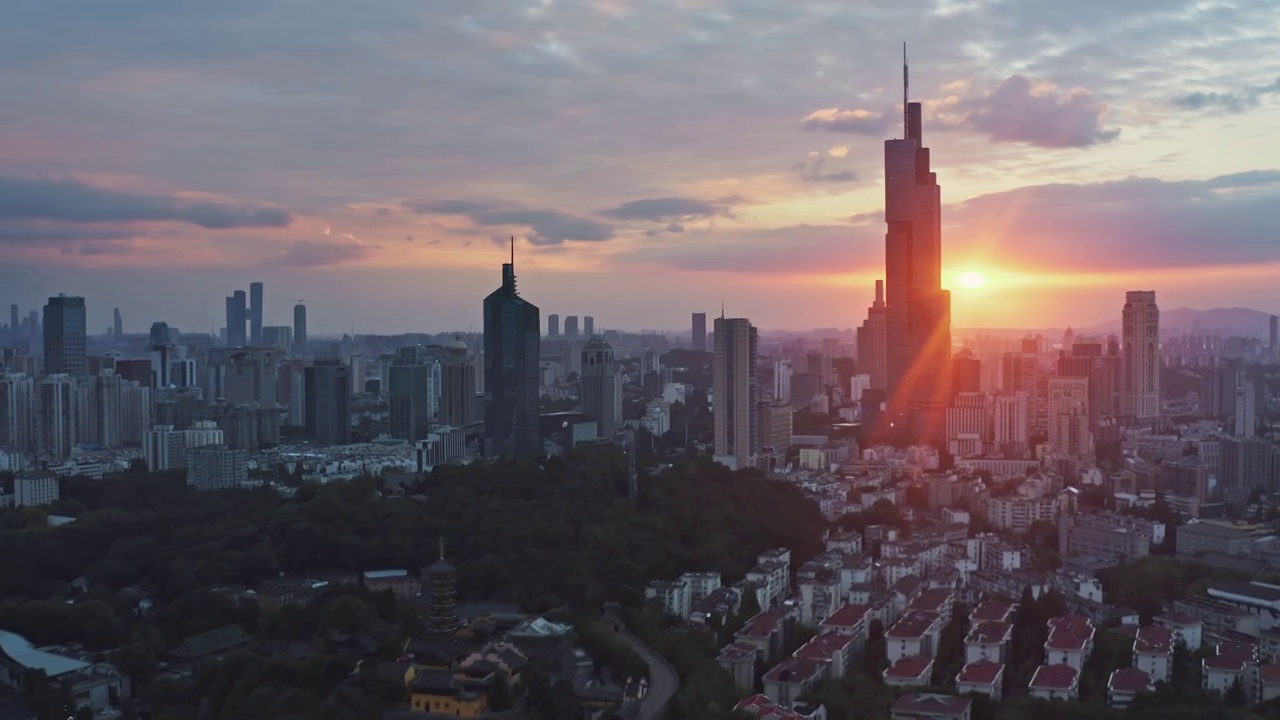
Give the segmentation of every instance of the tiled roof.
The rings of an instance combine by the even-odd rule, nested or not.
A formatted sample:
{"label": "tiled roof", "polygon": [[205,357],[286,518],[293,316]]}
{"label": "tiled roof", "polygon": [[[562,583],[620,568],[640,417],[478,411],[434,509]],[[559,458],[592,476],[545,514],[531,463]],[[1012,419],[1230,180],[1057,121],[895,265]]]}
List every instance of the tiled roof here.
{"label": "tiled roof", "polygon": [[749,619],[744,627],[736,634],[745,637],[766,637],[777,630],[785,618],[786,614],[786,608],[780,607],[757,614]]}
{"label": "tiled roof", "polygon": [[1164,627],[1154,625],[1147,627],[1139,628],[1133,650],[1137,653],[1146,653],[1163,655],[1172,653],[1174,638],[1172,631]]}
{"label": "tiled roof", "polygon": [[922,637],[939,619],[939,614],[925,611],[916,611],[903,616],[886,634],[886,638],[913,639]]}
{"label": "tiled roof", "polygon": [[906,714],[918,717],[937,717],[941,718],[962,717],[971,705],[971,700],[965,697],[928,693],[909,693],[903,695],[896,700],[890,711],[895,714]]}
{"label": "tiled roof", "polygon": [[1012,627],[1010,623],[999,621],[986,621],[974,625],[969,632],[965,639],[965,644],[982,644],[1001,643],[1006,641],[1011,637]]}
{"label": "tiled roof", "polygon": [[993,620],[1005,621],[1016,610],[1017,605],[1013,603],[997,600],[987,600],[980,605],[971,613],[970,618],[971,622],[975,623]]}
{"label": "tiled roof", "polygon": [[952,596],[950,590],[940,589],[927,590],[915,598],[908,606],[908,610],[924,610],[941,613],[951,599]]}
{"label": "tiled roof", "polygon": [[1262,666],[1258,668],[1259,679],[1263,685],[1275,685],[1280,684],[1280,664],[1274,663],[1273,664]]}
{"label": "tiled roof", "polygon": [[1091,639],[1094,633],[1094,628],[1091,622],[1082,616],[1072,615],[1068,615],[1050,619],[1048,623],[1050,631],[1045,647],[1050,650],[1082,650]]}
{"label": "tiled roof", "polygon": [[794,653],[795,657],[820,661],[829,661],[837,655],[850,647],[854,642],[854,637],[834,632],[826,632],[812,639]]}
{"label": "tiled roof", "polygon": [[910,656],[900,658],[884,671],[884,677],[902,680],[916,679],[927,673],[934,663],[932,658],[925,656]]}
{"label": "tiled roof", "polygon": [[824,627],[854,627],[865,620],[865,617],[869,610],[869,606],[857,604],[850,604],[841,607],[837,610],[829,617],[820,624]]}
{"label": "tiled roof", "polygon": [[1042,665],[1038,667],[1029,685],[1032,689],[1065,690],[1075,686],[1078,673],[1074,668],[1064,664],[1055,664],[1053,665]]}
{"label": "tiled roof", "polygon": [[978,660],[964,666],[956,679],[958,683],[970,683],[988,685],[994,683],[1003,670],[1005,664],[984,660]]}
{"label": "tiled roof", "polygon": [[735,710],[748,713],[762,720],[804,720],[804,716],[799,713],[779,705],[763,694],[757,694],[742,700],[735,706]]}
{"label": "tiled roof", "polygon": [[1138,693],[1146,691],[1151,687],[1151,678],[1147,673],[1135,667],[1127,667],[1115,671],[1111,674],[1108,684],[1109,690],[1126,693]]}
{"label": "tiled roof", "polygon": [[816,680],[825,668],[825,663],[801,658],[792,657],[786,659],[768,671],[764,677],[764,682],[803,683]]}
{"label": "tiled roof", "polygon": [[757,646],[743,642],[734,642],[722,648],[717,656],[718,661],[727,662],[739,662],[755,656],[758,651]]}

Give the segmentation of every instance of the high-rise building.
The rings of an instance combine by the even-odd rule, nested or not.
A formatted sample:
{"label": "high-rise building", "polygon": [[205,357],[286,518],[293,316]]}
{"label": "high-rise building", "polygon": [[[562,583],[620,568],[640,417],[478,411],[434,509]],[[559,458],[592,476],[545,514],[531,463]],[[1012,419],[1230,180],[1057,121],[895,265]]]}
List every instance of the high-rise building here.
{"label": "high-rise building", "polygon": [[192,449],[187,452],[187,484],[198,490],[210,491],[233,488],[248,479],[248,452],[244,449],[234,449],[217,445],[210,445]]}
{"label": "high-rise building", "polygon": [[706,313],[692,313],[692,325],[691,348],[695,351],[702,352],[707,351]]}
{"label": "high-rise building", "polygon": [[1269,318],[1269,346],[1272,360],[1279,358],[1280,344],[1280,317],[1272,314]]}
{"label": "high-rise building", "polygon": [[[786,404],[791,402],[791,387],[794,374],[791,360],[784,358],[774,360],[774,379],[772,396],[775,401]],[[802,398],[807,402],[808,398]]]}
{"label": "high-rise building", "polygon": [[430,364],[417,357],[406,357],[403,352],[396,363],[391,366],[388,391],[389,428],[392,437],[413,443],[426,438],[431,426],[430,397],[432,390],[431,374],[435,363]]}
{"label": "high-rise building", "polygon": [[[493,456],[536,457],[543,453],[539,433],[539,407],[540,331],[539,308],[518,295],[513,259],[502,266],[502,285],[485,298],[483,305],[484,319],[484,356],[485,428],[486,454]],[[577,316],[568,316],[565,323],[566,335],[577,336]]]}
{"label": "high-rise building", "polygon": [[123,334],[123,322],[121,313],[119,308],[114,308],[113,313],[113,335],[117,340],[120,339]]}
{"label": "high-rise building", "polygon": [[225,299],[226,307],[226,346],[232,348],[243,347],[247,345],[246,326],[247,318],[246,295],[244,291],[238,290]]}
{"label": "high-rise building", "polygon": [[557,314],[551,314],[547,316],[548,330],[547,334],[549,338],[558,338],[560,335],[560,316]]}
{"label": "high-rise building", "polygon": [[950,454],[959,457],[970,455],[981,455],[992,438],[992,409],[990,396],[979,392],[966,391],[957,394],[946,414],[947,440],[947,449]]}
{"label": "high-rise building", "polygon": [[476,383],[477,379],[476,366],[469,354],[466,343],[459,336],[448,347],[441,363],[441,394],[439,410],[439,423],[460,429],[476,422]]}
{"label": "high-rise building", "polygon": [[770,449],[777,452],[784,452],[790,447],[793,428],[793,410],[787,403],[775,400],[769,403],[762,403],[759,408],[759,418],[758,425],[760,436],[757,446],[762,449]]}
{"label": "high-rise building", "polygon": [[148,468],[153,472],[185,468],[186,462],[185,431],[176,430],[171,425],[157,425],[152,429],[145,432],[144,453]]}
{"label": "high-rise building", "polygon": [[21,326],[20,315],[20,310],[18,304],[11,304],[10,311],[10,321],[9,332],[10,340],[15,342],[19,339]]}
{"label": "high-rise building", "polygon": [[566,316],[564,320],[564,336],[571,339],[579,337],[579,318],[575,315]]}
{"label": "high-rise building", "polygon": [[308,350],[307,325],[307,317],[306,308],[303,303],[299,302],[294,306],[293,315],[293,357],[300,358],[306,357]]}
{"label": "high-rise building", "polygon": [[75,380],[69,374],[52,374],[42,379],[37,388],[37,443],[39,456],[57,460],[65,459],[70,456],[77,436],[77,396]]}
{"label": "high-rise building", "polygon": [[1092,431],[1089,420],[1089,382],[1087,377],[1057,377],[1049,379],[1048,394],[1049,445],[1052,452],[1062,455],[1077,456],[1091,455],[1093,450]]}
{"label": "high-rise building", "polygon": [[17,373],[0,375],[0,447],[15,449],[21,452],[29,452],[35,449],[36,436],[35,425],[36,415],[35,408],[36,386],[33,378],[24,374]]}
{"label": "high-rise building", "polygon": [[595,336],[594,318],[592,316],[583,316],[583,336],[589,340]]}
{"label": "high-rise building", "polygon": [[951,388],[954,397],[962,393],[977,393],[981,391],[981,362],[979,358],[975,357],[971,350],[964,348],[952,358],[952,371]]}
{"label": "high-rise building", "polygon": [[249,340],[251,345],[259,348],[262,344],[263,312],[263,282],[252,282],[250,286],[248,319],[249,323]]}
{"label": "high-rise building", "polygon": [[1131,291],[1126,293],[1126,301],[1122,314],[1124,377],[1121,413],[1144,420],[1158,418],[1161,410],[1160,397],[1160,359],[1159,312],[1154,291]]}
{"label": "high-rise building", "polygon": [[351,404],[349,368],[337,360],[321,360],[306,369],[304,374],[305,396],[305,430],[306,436],[322,444],[348,444],[351,439]]}
{"label": "high-rise building", "polygon": [[599,438],[612,439],[622,421],[622,409],[621,376],[615,363],[613,348],[601,338],[591,338],[581,350],[580,394],[583,414],[597,423],[597,434]]}
{"label": "high-rise building", "polygon": [[[930,150],[923,145],[921,103],[906,101],[906,68],[904,51],[904,108],[905,138],[885,140],[886,293],[887,391],[890,418],[907,415],[936,416],[933,409],[946,406],[951,397],[949,391],[951,347],[950,332],[951,294],[941,286],[942,254],[940,188],[935,174],[930,168]],[[943,434],[913,422],[922,436]]]}
{"label": "high-rise building", "polygon": [[43,324],[44,348],[44,372],[48,375],[65,374],[75,377],[83,377],[88,375],[86,310],[84,298],[62,295],[50,298],[44,309]]}
{"label": "high-rise building", "polygon": [[1257,389],[1254,382],[1248,381],[1242,379],[1235,389],[1234,398],[1234,418],[1233,435],[1237,437],[1249,437],[1255,435],[1257,419]]}
{"label": "high-rise building", "polygon": [[261,346],[278,350],[283,353],[290,353],[293,343],[293,329],[289,326],[264,326],[262,329],[262,335]]}
{"label": "high-rise building", "polygon": [[868,308],[867,317],[857,333],[857,356],[859,372],[870,376],[871,389],[885,389],[888,377],[887,363],[886,312],[884,297],[884,280],[875,280],[875,297],[872,305]]}
{"label": "high-rise building", "polygon": [[736,469],[751,466],[758,447],[759,397],[756,373],[758,343],[757,332],[748,319],[720,317],[714,321],[713,399],[714,431],[714,450],[717,461]]}
{"label": "high-rise building", "polygon": [[1030,397],[1027,392],[1020,391],[1014,393],[996,396],[994,407],[994,425],[993,430],[994,440],[1005,454],[1015,456],[1025,455],[1029,450],[1029,441],[1031,421]]}

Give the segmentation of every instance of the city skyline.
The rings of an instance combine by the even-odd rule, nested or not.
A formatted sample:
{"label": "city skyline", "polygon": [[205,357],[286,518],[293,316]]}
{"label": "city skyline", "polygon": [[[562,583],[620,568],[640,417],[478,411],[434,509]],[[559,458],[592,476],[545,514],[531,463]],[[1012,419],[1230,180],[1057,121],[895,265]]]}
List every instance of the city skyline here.
{"label": "city skyline", "polygon": [[[1280,160],[1259,151],[1279,117],[1276,19],[1263,1],[1226,8],[1085,5],[1061,14],[1028,5],[945,2],[846,7],[797,2],[784,13],[728,3],[677,3],[667,11],[605,3],[483,3],[423,7],[387,2],[359,15],[321,4],[302,21],[280,4],[219,8],[216,23],[194,7],[157,14],[125,5],[92,17],[64,18],[38,5],[0,9],[0,24],[39,41],[13,43],[5,58],[24,72],[0,75],[0,86],[16,103],[0,119],[0,187],[0,236],[7,258],[0,280],[24,309],[60,291],[88,298],[90,328],[107,327],[117,306],[132,333],[158,318],[180,328],[216,329],[227,289],[265,281],[265,325],[286,325],[290,298],[305,297],[323,333],[478,330],[482,320],[472,298],[483,293],[507,235],[520,237],[525,291],[551,312],[591,311],[604,328],[686,328],[688,312],[727,306],[762,329],[856,328],[880,264],[879,141],[893,135],[897,89],[890,68],[902,38],[912,47],[914,84],[947,186],[943,285],[954,291],[954,327],[1034,327],[1097,323],[1113,317],[1114,298],[1135,287],[1155,287],[1167,308],[1248,306],[1272,313],[1269,280],[1279,267],[1266,239],[1280,192]],[[449,54],[456,77],[425,69],[426,47]],[[251,57],[230,39],[246,24],[262,28]],[[63,24],[92,23],[98,41],[88,44]],[[202,43],[156,44],[145,38],[189,35]],[[775,40],[766,47],[749,39],[766,26]],[[39,94],[53,83],[70,89],[56,97]]]}

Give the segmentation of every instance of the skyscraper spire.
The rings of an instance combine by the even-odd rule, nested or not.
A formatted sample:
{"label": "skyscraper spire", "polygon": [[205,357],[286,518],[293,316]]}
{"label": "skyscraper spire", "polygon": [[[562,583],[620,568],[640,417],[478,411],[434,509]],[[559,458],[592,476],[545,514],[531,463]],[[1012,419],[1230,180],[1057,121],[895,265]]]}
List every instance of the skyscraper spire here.
{"label": "skyscraper spire", "polygon": [[909,92],[909,79],[906,43],[904,40],[903,45],[903,83],[904,87],[903,100],[904,138],[909,125],[908,114]]}
{"label": "skyscraper spire", "polygon": [[514,269],[514,235],[512,235],[510,241],[510,246],[511,264]]}

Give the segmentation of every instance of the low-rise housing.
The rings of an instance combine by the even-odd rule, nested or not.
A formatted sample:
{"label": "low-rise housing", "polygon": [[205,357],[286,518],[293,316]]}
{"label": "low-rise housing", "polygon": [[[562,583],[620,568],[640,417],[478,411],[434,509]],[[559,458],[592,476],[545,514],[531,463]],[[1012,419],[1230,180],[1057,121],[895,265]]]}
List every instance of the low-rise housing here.
{"label": "low-rise housing", "polygon": [[1077,673],[1083,670],[1084,664],[1091,652],[1095,630],[1093,624],[1086,618],[1075,615],[1068,615],[1050,619],[1048,623],[1050,633],[1045,643],[1046,665],[1066,665],[1074,669]]}
{"label": "low-rise housing", "polygon": [[1016,603],[993,598],[989,598],[983,601],[970,612],[970,624],[988,621],[1012,622],[1014,614],[1018,607]]}
{"label": "low-rise housing", "polygon": [[758,694],[741,700],[735,707],[735,711],[749,714],[761,720],[827,720],[827,714],[824,706],[810,707],[798,704],[792,707],[787,707],[779,704],[762,694]]}
{"label": "low-rise housing", "polygon": [[722,648],[717,658],[718,664],[727,671],[733,679],[736,687],[747,692],[755,687],[755,673],[760,651],[757,646],[747,642],[737,641]]}
{"label": "low-rise housing", "polygon": [[827,665],[821,662],[792,657],[784,660],[767,672],[762,681],[764,694],[772,700],[784,706],[790,706],[812,690],[823,679],[827,676]]}
{"label": "low-rise housing", "polygon": [[1210,636],[1225,637],[1234,632],[1256,637],[1259,633],[1259,618],[1248,610],[1224,601],[1202,596],[1193,596],[1174,601],[1175,611],[1197,619],[1202,623],[1202,633],[1206,642]]}
{"label": "low-rise housing", "polygon": [[1156,616],[1153,620],[1155,624],[1171,630],[1175,635],[1175,643],[1180,641],[1189,649],[1193,651],[1199,649],[1203,641],[1203,623],[1196,617],[1186,613],[1176,611]]}
{"label": "low-rise housing", "polygon": [[1154,685],[1150,676],[1145,672],[1135,667],[1128,667],[1114,670],[1108,681],[1108,705],[1117,708],[1126,708],[1137,694],[1154,690]]}
{"label": "low-rise housing", "polygon": [[865,641],[867,629],[869,608],[867,605],[855,604],[849,604],[841,607],[820,624],[821,631],[827,631],[839,633],[854,638],[855,643],[858,647]]}
{"label": "low-rise housing", "polygon": [[932,657],[922,656],[902,657],[893,662],[883,673],[883,680],[886,685],[899,688],[928,687],[931,683],[934,661]]}
{"label": "low-rise housing", "polygon": [[1280,696],[1280,664],[1276,663],[1272,663],[1258,668],[1259,688],[1259,698],[1261,702],[1266,702],[1274,699]]}
{"label": "low-rise housing", "polygon": [[1195,556],[1210,552],[1218,552],[1238,556],[1249,556],[1255,534],[1252,528],[1241,527],[1203,521],[1197,522],[1193,521],[1178,527],[1176,534],[1176,546],[1178,554]]}
{"label": "low-rise housing", "polygon": [[1029,694],[1034,697],[1050,700],[1056,699],[1067,700],[1076,700],[1078,692],[1079,671],[1074,667],[1064,664],[1046,664],[1038,667],[1029,685]]}
{"label": "low-rise housing", "polygon": [[933,693],[908,693],[899,697],[891,707],[891,720],[970,720],[972,702],[969,698]]}
{"label": "low-rise housing", "polygon": [[1146,626],[1137,630],[1133,646],[1134,666],[1148,675],[1152,680],[1169,682],[1172,676],[1172,659],[1174,640],[1173,631],[1158,625]]}
{"label": "low-rise housing", "polygon": [[691,596],[688,584],[679,580],[656,580],[649,583],[645,592],[645,597],[657,600],[662,606],[664,612],[669,615],[683,619],[689,616],[691,608]]}
{"label": "low-rise housing", "polygon": [[828,667],[828,676],[835,678],[842,678],[852,665],[853,655],[856,646],[854,637],[833,632],[825,632],[815,637],[796,651],[792,657],[826,663]]}
{"label": "low-rise housing", "polygon": [[397,598],[406,599],[412,599],[418,597],[422,590],[422,581],[418,578],[411,575],[404,569],[369,570],[363,573],[362,580],[364,587],[371,592],[390,590]]}
{"label": "low-rise housing", "polygon": [[1219,643],[1216,654],[1202,660],[1202,684],[1204,689],[1225,694],[1235,683],[1240,683],[1246,693],[1246,697],[1252,697],[1255,689],[1256,666],[1258,658],[1256,645],[1246,642],[1232,640]]}
{"label": "low-rise housing", "polygon": [[916,611],[903,616],[885,634],[888,659],[892,662],[905,657],[918,656],[934,657],[943,623],[939,614],[923,611]]}
{"label": "low-rise housing", "polygon": [[997,620],[989,620],[971,625],[970,630],[965,639],[965,659],[967,663],[986,661],[1002,663],[1008,660],[1009,647],[1012,636],[1012,623]]}
{"label": "low-rise housing", "polygon": [[966,664],[956,678],[957,692],[964,695],[974,692],[986,695],[994,700],[1000,700],[1003,691],[1004,663],[985,660],[977,660]]}
{"label": "low-rise housing", "polygon": [[761,661],[767,664],[773,662],[781,655],[785,641],[786,627],[788,616],[786,609],[781,607],[763,611],[749,619],[742,629],[735,634],[736,639],[758,647],[761,653]]}

